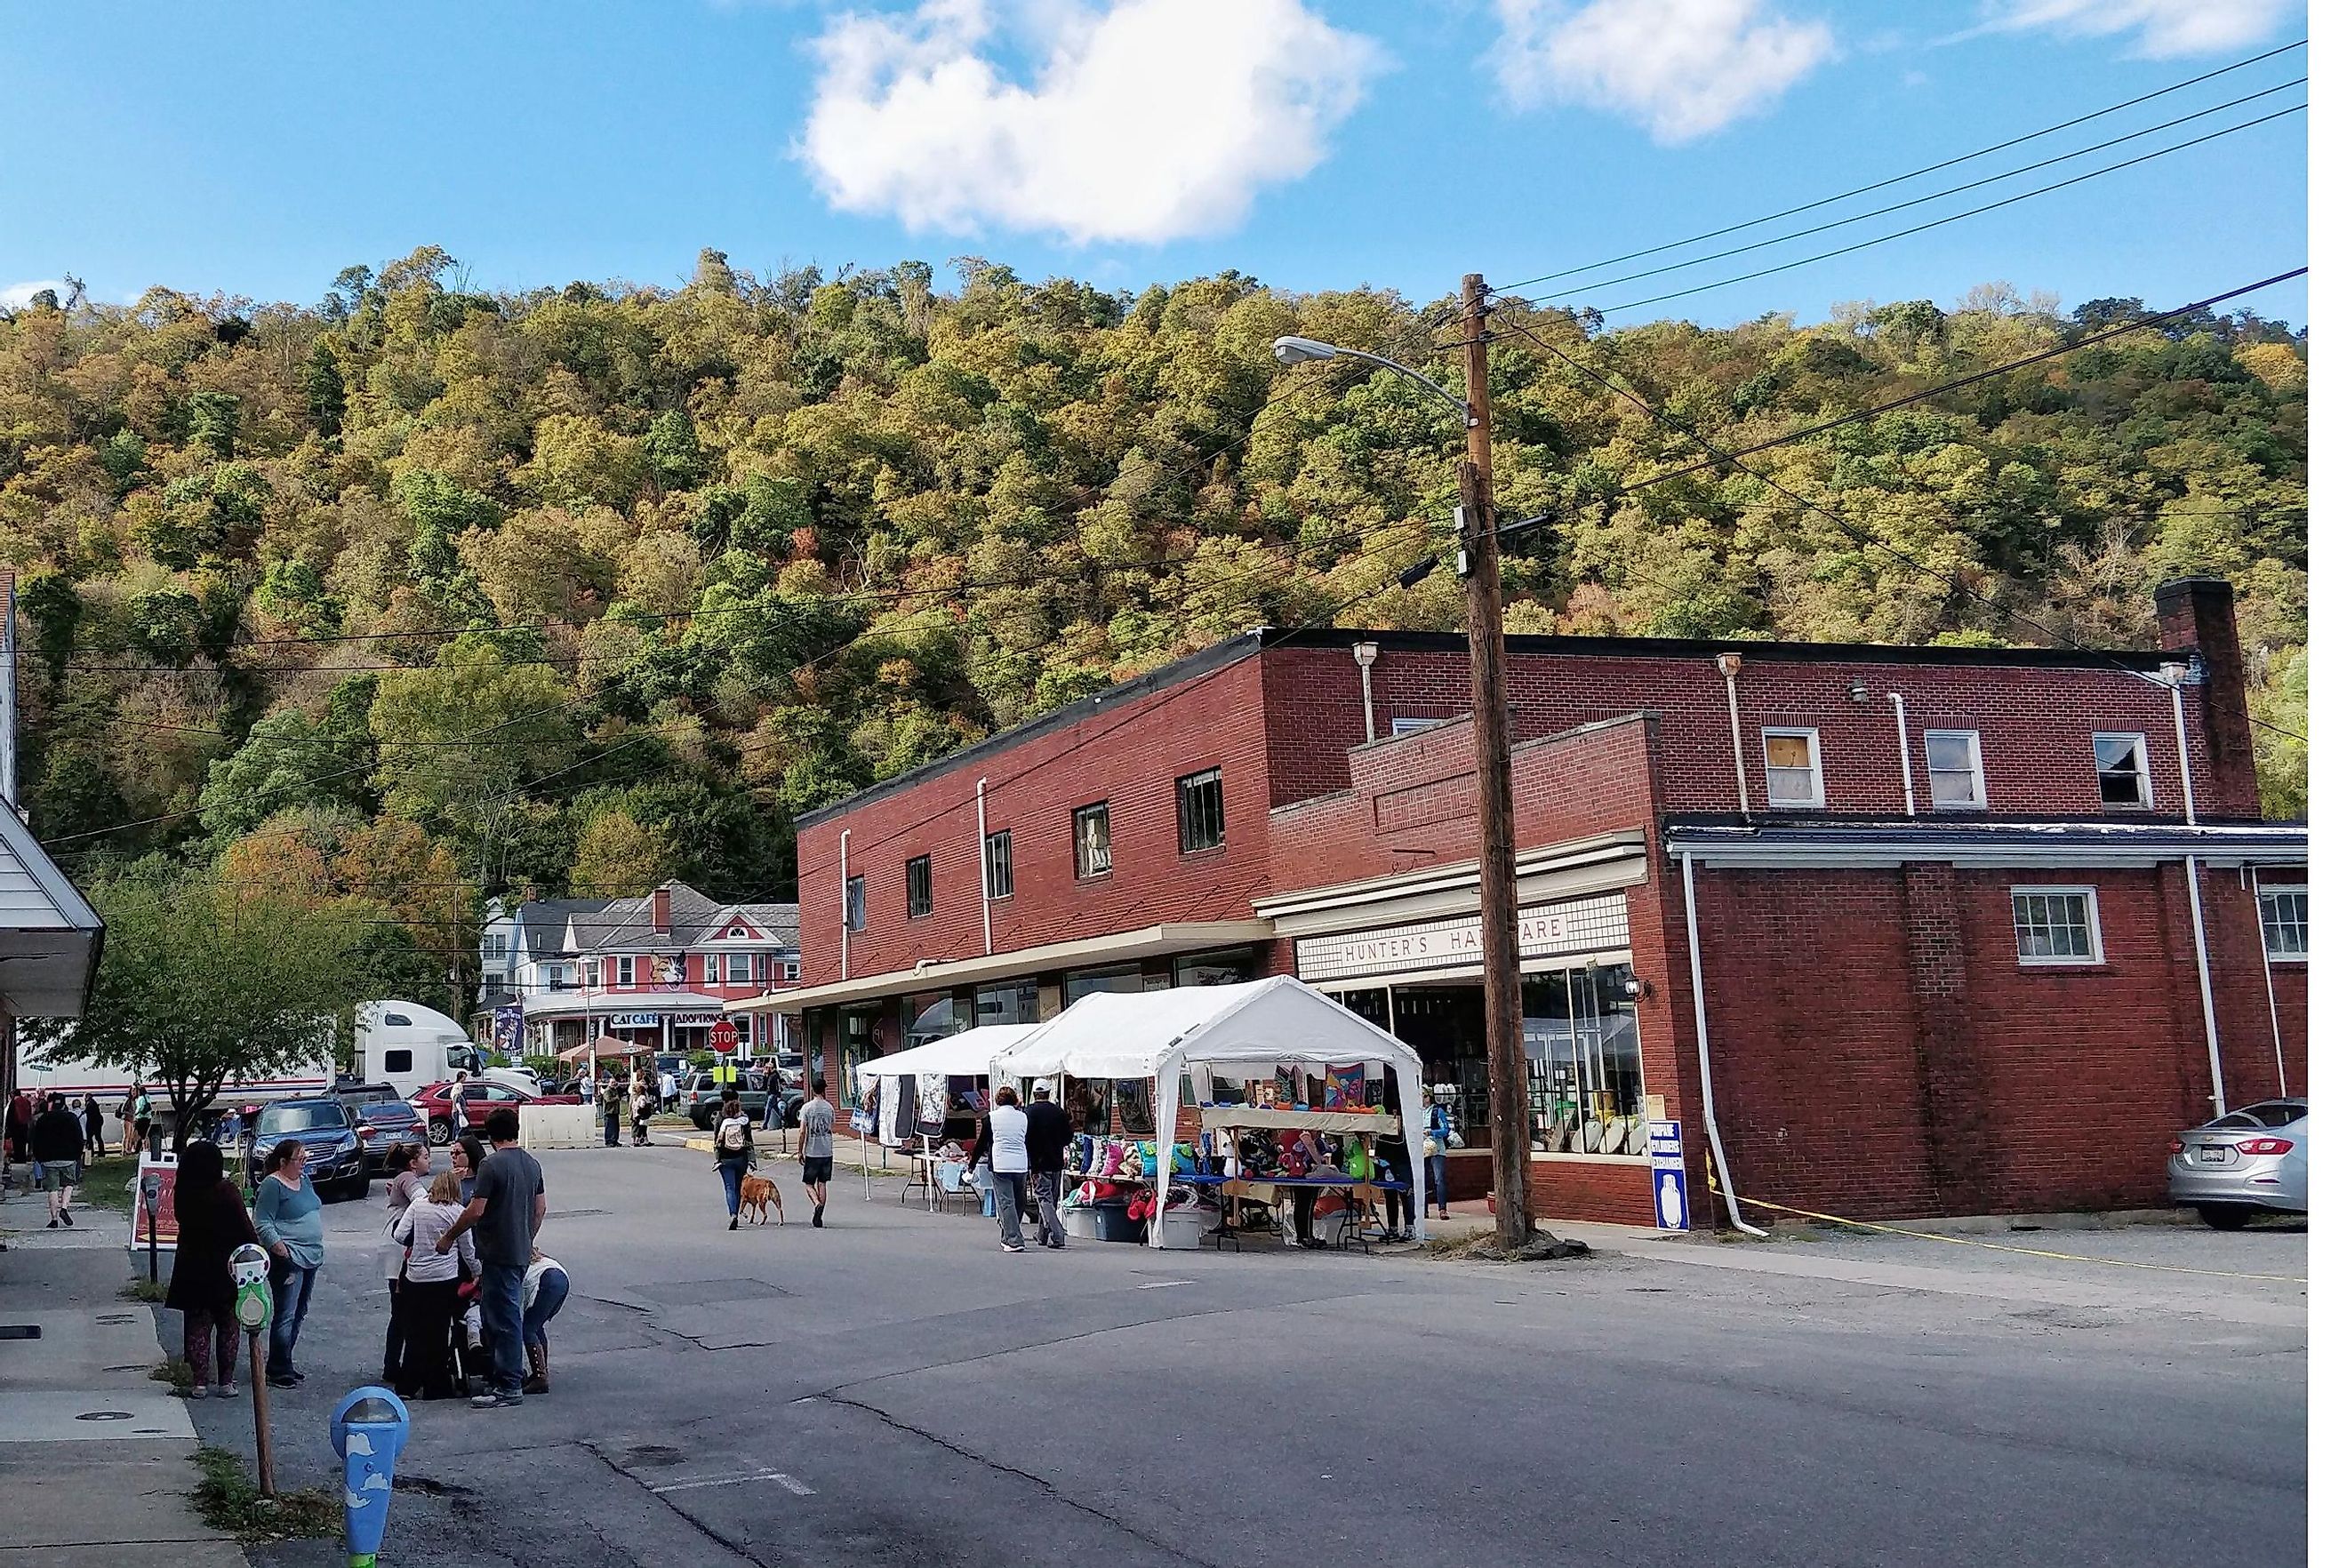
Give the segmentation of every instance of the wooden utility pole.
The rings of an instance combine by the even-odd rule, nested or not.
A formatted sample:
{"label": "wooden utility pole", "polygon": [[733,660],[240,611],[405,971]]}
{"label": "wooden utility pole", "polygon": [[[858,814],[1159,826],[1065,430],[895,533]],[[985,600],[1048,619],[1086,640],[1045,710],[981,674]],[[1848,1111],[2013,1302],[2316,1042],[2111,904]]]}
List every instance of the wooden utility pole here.
{"label": "wooden utility pole", "polygon": [[1460,468],[1464,524],[1460,542],[1467,554],[1466,604],[1481,828],[1481,938],[1492,1148],[1492,1184],[1499,1244],[1511,1248],[1525,1245],[1533,1229],[1530,1200],[1528,1085],[1524,1059],[1509,714],[1506,693],[1496,512],[1492,497],[1492,457],[1485,323],[1485,285],[1481,274],[1467,274],[1462,282],[1469,454]]}

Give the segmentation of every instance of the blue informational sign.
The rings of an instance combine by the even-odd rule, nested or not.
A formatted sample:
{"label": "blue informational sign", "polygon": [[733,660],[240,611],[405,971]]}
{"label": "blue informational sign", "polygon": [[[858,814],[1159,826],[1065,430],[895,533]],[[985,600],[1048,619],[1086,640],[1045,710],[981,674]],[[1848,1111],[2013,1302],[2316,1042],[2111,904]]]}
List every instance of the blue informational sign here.
{"label": "blue informational sign", "polygon": [[1652,1121],[1648,1126],[1648,1152],[1654,1184],[1655,1223],[1658,1229],[1682,1231],[1689,1229],[1689,1210],[1680,1122],[1676,1121]]}

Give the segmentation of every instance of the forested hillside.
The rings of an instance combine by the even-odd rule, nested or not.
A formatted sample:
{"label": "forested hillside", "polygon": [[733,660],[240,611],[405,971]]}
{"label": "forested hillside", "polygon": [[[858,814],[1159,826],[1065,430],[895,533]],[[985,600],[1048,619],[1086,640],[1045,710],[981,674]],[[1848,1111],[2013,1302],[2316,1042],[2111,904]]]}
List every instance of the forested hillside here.
{"label": "forested hillside", "polygon": [[[1366,290],[1297,298],[1232,274],[1124,296],[987,265],[751,277],[709,252],[682,288],[576,284],[507,296],[470,291],[452,259],[430,247],[375,272],[352,268],[311,308],[153,290],[132,309],[36,302],[0,324],[0,560],[21,572],[26,792],[37,830],[85,877],[151,855],[217,864],[232,881],[376,907],[441,945],[482,892],[630,890],[673,872],[721,896],[789,891],[789,816],[1242,628],[1266,623],[1456,628],[1461,598],[1448,571],[1406,591],[1384,585],[1447,534],[1458,443],[1451,415],[1399,378],[1338,363],[1280,369],[1267,345],[1285,332],[1372,349],[1451,378],[1450,312]],[[1704,452],[1508,326],[1521,323],[1722,446],[1739,446],[2128,319],[2133,300],[2055,315],[1993,287],[1945,313],[1924,302],[1847,309],[1829,324],[1608,329],[1567,312],[1501,311],[1494,362],[1502,510],[1560,518],[1509,564],[1509,627],[1521,631],[2146,645],[2157,579],[2213,571],[2239,583],[2261,718],[2305,729],[2305,342],[2255,317],[2188,319],[1750,459],[1881,545],[1731,467],[1634,488]],[[2270,811],[2302,810],[2303,748],[2262,730]]]}

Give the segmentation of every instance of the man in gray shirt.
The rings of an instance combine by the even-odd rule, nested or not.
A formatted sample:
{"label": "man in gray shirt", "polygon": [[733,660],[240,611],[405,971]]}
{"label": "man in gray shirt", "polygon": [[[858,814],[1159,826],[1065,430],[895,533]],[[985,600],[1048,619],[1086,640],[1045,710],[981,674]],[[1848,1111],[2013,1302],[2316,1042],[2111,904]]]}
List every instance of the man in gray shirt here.
{"label": "man in gray shirt", "polygon": [[809,1094],[799,1113],[803,1178],[813,1209],[813,1225],[821,1228],[833,1164],[835,1111],[826,1097],[826,1081],[820,1075],[812,1078]]}
{"label": "man in gray shirt", "polygon": [[476,1245],[481,1266],[480,1294],[483,1333],[493,1362],[488,1390],[472,1400],[477,1409],[520,1404],[525,1376],[521,1297],[526,1273],[546,1211],[542,1170],[534,1157],[518,1146],[518,1115],[512,1106],[500,1106],[487,1117],[486,1130],[493,1150],[476,1176],[471,1203],[435,1245],[445,1255],[466,1231],[477,1228]]}

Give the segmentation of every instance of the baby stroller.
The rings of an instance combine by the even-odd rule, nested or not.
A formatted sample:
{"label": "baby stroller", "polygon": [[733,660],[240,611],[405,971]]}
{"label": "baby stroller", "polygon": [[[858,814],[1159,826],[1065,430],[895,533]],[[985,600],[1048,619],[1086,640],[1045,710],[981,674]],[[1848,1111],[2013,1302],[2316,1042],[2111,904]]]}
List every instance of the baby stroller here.
{"label": "baby stroller", "polygon": [[489,1360],[483,1344],[479,1284],[476,1277],[462,1279],[457,1291],[459,1309],[451,1321],[451,1339],[448,1357],[452,1382],[461,1397],[476,1396],[487,1390]]}

